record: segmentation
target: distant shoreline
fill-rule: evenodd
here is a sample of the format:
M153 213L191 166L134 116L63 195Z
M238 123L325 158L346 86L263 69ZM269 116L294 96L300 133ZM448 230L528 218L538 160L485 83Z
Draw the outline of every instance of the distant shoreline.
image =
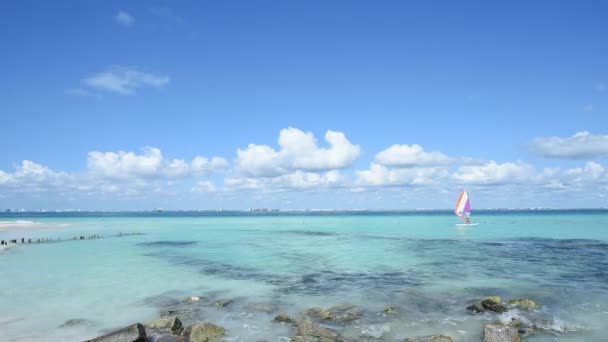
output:
M1 219L39 218L52 217L221 217L274 216L296 216L300 215L311 216L338 216L395 215L453 215L453 209L266 209L237 210L174 210L120 211L22 211L0 212L0 230L1 228ZM543 208L498 208L496 209L480 209L474 210L474 214L541 214L546 213L553 214L604 213L608 214L608 208L571 208L565 209Z

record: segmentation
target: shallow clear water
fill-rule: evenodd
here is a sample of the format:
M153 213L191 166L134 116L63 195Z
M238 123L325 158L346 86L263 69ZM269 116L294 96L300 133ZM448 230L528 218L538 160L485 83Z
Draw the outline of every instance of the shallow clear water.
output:
M490 212L474 216L479 225L465 228L455 226L456 218L443 213L411 213L376 215L248 215L198 216L179 214L136 215L37 215L33 217L4 215L0 221L30 220L40 223L17 230L0 230L0 238L62 238L61 242L36 243L9 249L0 254L0 341L74 341L92 337L114 328L158 318L162 311L183 309L188 306L180 302L187 296L204 296L212 302L219 299L235 299L228 307L198 304L185 321L209 321L226 327L231 341L281 341L293 335L292 328L270 322L276 313L283 310L295 316L308 307L355 304L364 316L356 322L347 324L327 323L348 337L384 335L389 340L428 334L448 334L458 341L479 341L483 323L496 318L508 319L513 315L544 324L550 333L530 337L529 341L606 341L608 325L608 212ZM471 300L488 295L499 295L506 299L527 297L542 303L541 310L530 312L513 310L502 316L468 314L465 308ZM58 328L69 319L87 319L90 324ZM72 236L100 234L100 239L64 241ZM386 315L381 312L388 306L394 306L399 315ZM270 310L261 310L250 304L264 304ZM117 237L118 232L143 234Z

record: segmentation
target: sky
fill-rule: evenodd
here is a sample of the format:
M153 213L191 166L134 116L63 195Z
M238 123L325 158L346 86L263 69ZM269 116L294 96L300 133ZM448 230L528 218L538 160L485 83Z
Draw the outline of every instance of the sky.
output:
M0 208L98 210L296 208L405 209L452 208L460 190L468 188L473 208L572 207L608 207L608 3L601 1L510 1L500 2L438 1L253 1L6 1L0 14Z

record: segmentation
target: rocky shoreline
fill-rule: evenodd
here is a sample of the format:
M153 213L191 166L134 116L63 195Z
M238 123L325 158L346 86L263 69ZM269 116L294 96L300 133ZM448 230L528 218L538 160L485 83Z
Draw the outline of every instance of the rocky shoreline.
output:
M287 327L292 333L291 338L285 337L278 338L279 341L306 342L374 342L402 341L413 342L452 342L459 339L439 331L435 334L423 336L414 336L396 339L387 332L374 336L361 334L357 337L345 336L340 329L347 327L370 315L380 316L387 320L400 316L397 308L388 306L378 313L369 313L353 305L341 305L328 308L311 307L293 316L285 312L276 312L278 308L263 304L249 304L248 308L260 312L275 315L271 323ZM215 322L201 321L193 321L192 318L200 306L214 306L219 309L231 306L234 300L228 299L210 300L204 297L192 296L184 299L177 306L173 304L174 310L165 310L160 312L161 317L151 322L135 324L86 341L96 342L195 342L232 341L230 331ZM486 315L488 319L483 325L483 342L517 342L532 335L543 334L555 335L557 333L548 328L550 324L520 315L516 318L504 319L509 317L508 312L536 312L542 306L535 301L527 298L512 299L505 302L498 296L489 296L473 300L462 310L470 315ZM63 325L81 325L87 323L77 320L70 320ZM264 339L258 339L254 342L271 342ZM183 321L192 322L186 326Z

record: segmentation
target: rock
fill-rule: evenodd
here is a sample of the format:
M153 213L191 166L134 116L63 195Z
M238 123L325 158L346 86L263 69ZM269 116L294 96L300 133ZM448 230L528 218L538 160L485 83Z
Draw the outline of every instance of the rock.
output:
M172 316L174 317L167 317L161 318L151 322L145 323L145 327L150 329L167 330L171 331L172 334L177 335L181 334L183 330L183 326L181 322L178 317Z
M184 301L186 303L195 303L200 301L201 299L200 297L196 296L189 296L191 297L187 297Z
M267 313L271 313L278 309L275 307L269 304L259 303L251 303L247 305L246 304L246 309L250 310L251 311Z
M423 336L407 338L406 337L405 342L453 342L453 340L451 337L443 335L430 335L428 336Z
M187 337L183 336L169 335L164 335L159 337L158 337L153 340L155 342L188 342L188 341Z
M383 311L383 313L388 314L396 314L398 313L394 307L390 306L391 307L386 307Z
M499 296L489 296L482 298L482 301L486 301L491 302L495 304L501 304L502 300L503 299Z
M362 317L362 313L356 307L352 305L341 305L332 307L328 310L331 315L330 319L337 322L346 323L354 321Z
M466 310L475 313L482 313L486 311L481 302L476 302L466 308Z
M274 319L275 322L285 323L289 323L290 324L295 323L295 320L286 313L282 312L278 314Z
M224 336L226 332L224 328L210 323L200 323L202 324L197 324L187 327L182 334L184 336L188 336L190 342L209 342L218 340L220 337Z
M86 327L94 325L93 324L93 322L89 320L85 319L70 319L59 326L61 328L65 328L79 326L86 326Z
M526 298L522 298L518 299L514 299L509 301L509 304L515 307L531 310L537 309L541 306L540 305L534 301Z
M339 334L332 330L324 328L308 320L303 320L299 322L298 321L296 335L292 339L293 342L341 342L342 340Z
M506 325L498 323L485 323L484 326L484 342L520 342L520 338L516 327L510 325Z
M502 313L507 311L507 307L496 301L492 299L485 299L481 301L481 303L482 307L487 310L498 313Z
M103 336L98 337L85 342L145 342L147 338L144 326L139 323L135 324L127 327L120 330L115 331Z
M219 300L215 302L215 305L221 307L225 307L229 305L234 301L229 299L228 299L226 300Z

